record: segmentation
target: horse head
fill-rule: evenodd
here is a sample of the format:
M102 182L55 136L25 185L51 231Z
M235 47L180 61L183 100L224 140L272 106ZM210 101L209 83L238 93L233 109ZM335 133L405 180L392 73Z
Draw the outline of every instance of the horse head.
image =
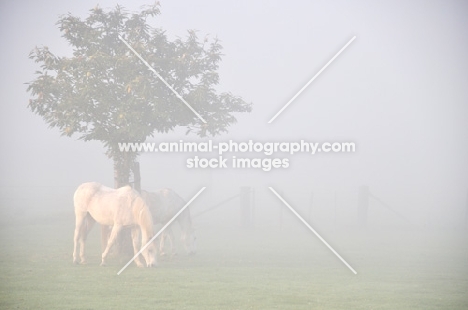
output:
M157 249L153 240L148 246L142 253L147 265L147 267L156 267L157 265Z
M197 248L197 244L195 231L192 228L188 230L183 232L182 231L181 240L183 245L188 255L189 254L196 254Z

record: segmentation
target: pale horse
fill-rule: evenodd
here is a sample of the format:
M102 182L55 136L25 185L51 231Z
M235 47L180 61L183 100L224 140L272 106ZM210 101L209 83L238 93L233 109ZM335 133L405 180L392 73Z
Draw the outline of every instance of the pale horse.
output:
M138 193L129 186L116 189L109 188L95 182L82 183L75 192L74 197L74 205L76 221L74 240L73 262L78 264L78 245L80 248L80 263L86 263L85 254L85 243L87 235L95 222L107 226L113 226L107 245L102 254L102 260L101 265L105 265L107 256L111 247L113 246L119 234L123 227L131 227L131 232L134 251L135 254L139 252L139 237L141 232L141 246L145 245L153 236L153 223L151 214L148 207L145 202ZM152 243L141 253L148 267L156 266L156 254L157 250L155 245ZM143 266L139 256L134 260L138 267Z
M184 207L186 203L182 198L171 189L164 188L158 190L155 192L142 191L141 195L148 206L153 217L154 224L162 224L164 225L172 219L174 215ZM174 220L179 224L181 231L181 240L185 249L188 254L195 254L197 249L195 231L193 227L189 209L187 208ZM172 224L164 230L161 236L160 243L160 254L164 256L165 240L167 239L170 246L170 254L175 255L174 244L174 235L171 228Z

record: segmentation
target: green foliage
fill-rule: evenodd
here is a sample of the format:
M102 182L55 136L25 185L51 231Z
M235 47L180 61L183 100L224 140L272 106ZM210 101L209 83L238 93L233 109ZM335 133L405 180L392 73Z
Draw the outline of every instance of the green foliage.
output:
M73 55L69 57L60 57L52 53L47 47L35 48L30 54L30 58L40 64L41 70L36 72L37 76L27 87L32 96L29 103L29 108L44 119L49 126L58 128L63 135L70 136L77 134L80 139L102 141L108 150L108 155L116 159L118 142L142 142L154 133L171 131L177 126L185 126L187 130L200 136L215 135L225 132L230 125L236 122L233 112L250 112L252 105L229 93L219 93L214 89L220 80L217 71L222 54L218 39L199 39L195 31L188 31L188 36L170 41L163 30L149 26L147 19L160 14L158 4L142 8L141 12L131 13L119 6L109 12L97 7L91 10L89 16L84 20L70 14L61 16L57 23L62 35L73 48ZM166 80L208 123L203 123L119 40L118 35L122 36L145 60L163 76Z

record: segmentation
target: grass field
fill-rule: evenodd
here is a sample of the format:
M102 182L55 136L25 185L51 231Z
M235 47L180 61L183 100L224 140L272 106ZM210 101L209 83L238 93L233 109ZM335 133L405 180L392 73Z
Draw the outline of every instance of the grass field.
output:
M355 275L348 269L308 231L299 227L282 231L261 226L251 230L242 230L220 224L205 227L198 225L198 253L194 256L179 255L171 260L160 260L158 269L136 268L133 264L117 277L117 272L126 262L126 258L113 257L107 267L100 267L99 232L96 227L88 240L88 265L73 265L71 257L72 247L73 217L67 215L40 221L6 222L0 229L1 246L0 259L0 309L7 309L468 309L468 231L428 231L424 233L407 231L392 232L376 231L366 233L353 231L324 232L324 236L359 274Z

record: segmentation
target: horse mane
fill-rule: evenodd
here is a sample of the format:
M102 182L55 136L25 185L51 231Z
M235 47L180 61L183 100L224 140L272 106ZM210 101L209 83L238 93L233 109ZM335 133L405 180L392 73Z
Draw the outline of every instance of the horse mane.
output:
M145 233L149 236L147 237L151 237L153 233L153 222L151 213L147 205L142 197L136 193L135 192L135 197L131 197L133 198L132 205L132 209L134 216L134 218L138 221L142 228L143 229L144 227Z

